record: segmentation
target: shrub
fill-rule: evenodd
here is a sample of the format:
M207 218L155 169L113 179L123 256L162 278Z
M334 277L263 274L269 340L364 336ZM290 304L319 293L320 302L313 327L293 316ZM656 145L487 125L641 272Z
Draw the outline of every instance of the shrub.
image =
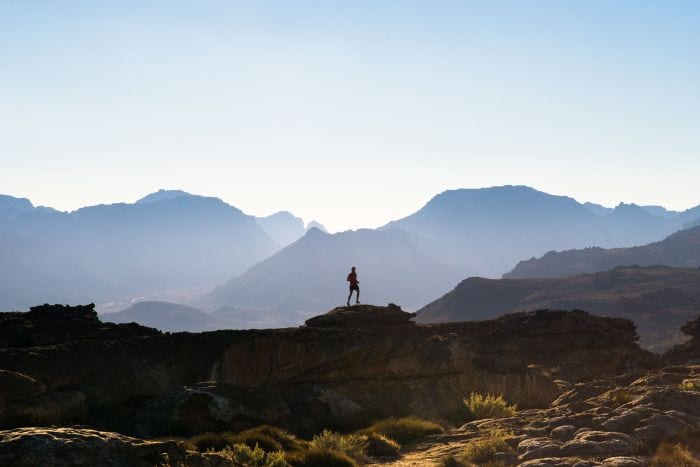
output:
M487 418L503 418L515 416L517 411L517 405L508 405L501 394L496 396L489 394L483 395L478 393L472 392L468 399L464 399L464 403L468 413L469 418L475 420Z
M681 444L662 443L651 458L650 467L664 467L668 466L681 467L700 467L700 460L685 446Z
M285 459L284 453L280 452L276 452L266 453L263 449L258 446L252 448L244 444L234 444L225 448L218 453L238 464L253 467L285 467L288 465Z
M204 452L209 450L220 451L227 447L236 443L236 434L229 432L222 432L218 433L206 432L190 437L189 442L197 451Z
M633 394L627 389L623 388L616 388L618 389L611 390L608 394L609 399L613 406L618 407L627 403L633 400L634 398Z
M278 428L267 425L263 425L245 431L240 433L242 435L245 433L258 433L266 436L274 440L281 445L284 451L297 451L308 447L309 442L300 439L286 431Z
M311 442L311 446L320 450L328 450L340 452L345 454L349 457L359 462L364 462L368 461L366 453L367 441L367 436L358 434L342 435L332 432L328 430L324 430L321 434L315 436Z
M496 453L501 452L513 452L513 448L507 443L507 439L512 435L501 430L494 430L487 438L483 438L469 443L466 448L464 454L464 458L469 461L477 464L482 465L488 462L492 462Z
M401 446L395 441L379 433L369 433L367 436L367 442L366 453L371 456L378 456L385 457L396 456Z
M283 447L281 443L262 433L255 431L245 431L238 434L234 437L235 444L244 444L251 448L259 447L266 452L270 452L283 451Z
M433 434L441 433L443 430L441 426L433 422L415 417L411 417L393 418L393 417L375 423L369 427L358 433L368 435L372 433L380 434L393 440L402 445L422 437Z
M320 449L314 447L304 451L300 451L290 454L286 457L286 461L293 467L359 467L359 464L345 454L340 452L326 449Z

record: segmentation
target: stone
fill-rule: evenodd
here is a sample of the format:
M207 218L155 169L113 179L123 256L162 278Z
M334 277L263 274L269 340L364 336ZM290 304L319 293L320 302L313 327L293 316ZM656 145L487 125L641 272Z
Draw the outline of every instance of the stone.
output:
M574 425L563 425L562 426L558 426L552 429L550 433L550 436L555 439L562 442L567 441L572 439L577 429Z
M204 455L194 452L187 451L184 447L173 441L151 442L125 436L116 433L78 428L22 428L10 431L0 431L0 465L10 465L18 467L48 465L56 467L82 465L88 466L141 467L149 467L166 463L170 465L186 465L194 467L233 467L234 463L218 455Z

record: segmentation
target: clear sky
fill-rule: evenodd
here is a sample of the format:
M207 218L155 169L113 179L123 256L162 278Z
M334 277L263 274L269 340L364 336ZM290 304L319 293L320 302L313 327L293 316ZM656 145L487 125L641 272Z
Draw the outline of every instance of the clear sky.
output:
M29 197L33 202L67 210L90 204L132 201L159 188L178 188L199 194L215 195L255 216L286 209L307 220L318 219L334 231L379 225L415 211L435 194L450 188L519 184L610 206L622 202L655 203L680 210L700 203L700 1L589 0L525 1L353 1L0 0L0 193Z

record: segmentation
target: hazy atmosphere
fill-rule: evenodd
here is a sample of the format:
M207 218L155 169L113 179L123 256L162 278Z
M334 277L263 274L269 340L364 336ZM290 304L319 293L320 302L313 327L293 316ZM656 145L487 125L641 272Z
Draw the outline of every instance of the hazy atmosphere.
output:
M0 185L3 193L30 198L36 204L69 210L96 203L132 202L161 187L217 196L257 217L285 209L306 220L319 219L331 231L378 226L417 210L433 195L449 188L520 184L610 206L623 201L685 209L698 203L696 176L700 171L700 80L700 5L696 2L590 1L490 2L140 1L102 2L0 1Z
M0 0L0 466L35 467L700 467L700 0L112 0Z

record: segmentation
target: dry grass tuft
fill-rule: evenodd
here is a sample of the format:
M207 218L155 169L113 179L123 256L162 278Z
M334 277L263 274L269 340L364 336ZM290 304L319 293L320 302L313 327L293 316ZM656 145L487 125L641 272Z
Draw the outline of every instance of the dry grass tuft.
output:
M464 403L468 413L468 417L473 420L489 418L504 418L516 416L517 411L517 405L509 405L505 400L502 395L493 395L489 394L483 395L478 393L472 392L468 399L464 399Z
M393 417L375 423L369 427L358 432L358 434L370 435L376 433L384 436L402 445L429 435L441 433L444 429L436 423L416 417L411 417L393 418Z

